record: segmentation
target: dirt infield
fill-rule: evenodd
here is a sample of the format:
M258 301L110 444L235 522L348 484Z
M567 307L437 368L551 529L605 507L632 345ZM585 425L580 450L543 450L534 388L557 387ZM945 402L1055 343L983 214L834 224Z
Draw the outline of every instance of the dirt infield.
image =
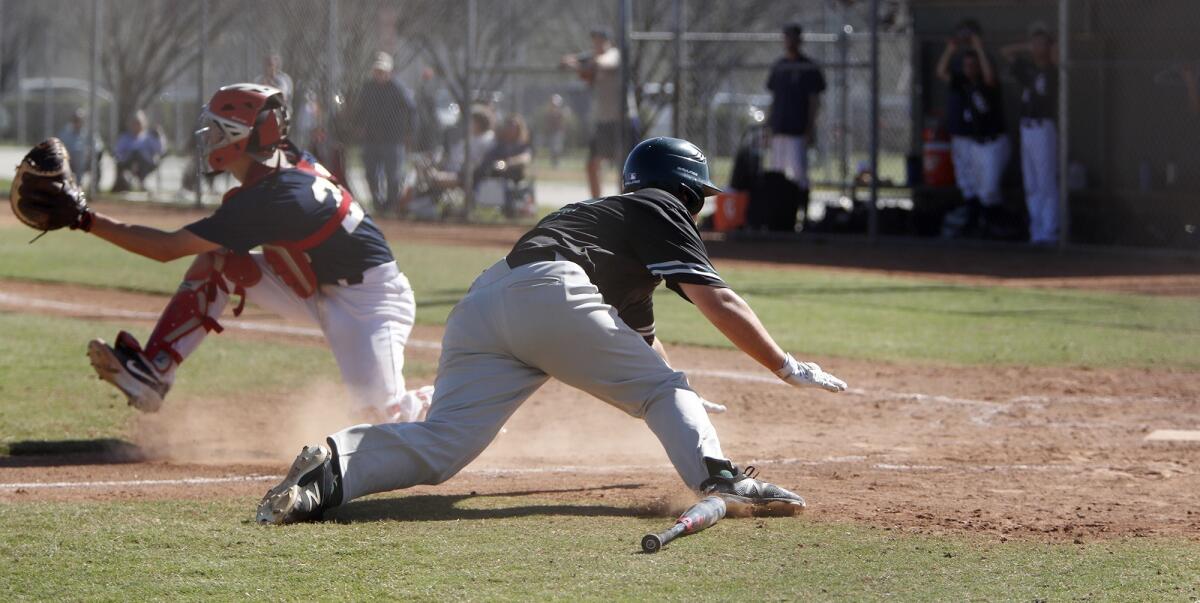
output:
M766 478L796 489L810 500L809 518L821 521L852 521L904 531L985 534L988 538L1027 537L1067 541L1158 533L1200 539L1200 510L1195 510L1194 493L1200 491L1200 443L1147 442L1143 438L1154 429L1200 429L1200 381L1195 373L1151 369L991 368L828 360L825 365L851 383L851 391L839 395L794 390L778 384L742 355L726 350L674 347L670 355L705 397L729 405L730 412L713 418L727 453L738 462L758 465ZM308 383L266 398L173 399L160 415L132 417L131 446L72 454L0 456L0 501L186 499L253 496L262 492L303 441L339 427L336 385ZM679 505L687 495L646 426L579 392L552 381L523 406L490 449L458 477L439 487L413 490L446 494L530 492L541 498L603 501L655 510ZM74 287L0 281L0 291L11 295L68 301L88 297L97 305L154 313L163 302L159 297ZM412 347L412 355L432 363L441 329L421 328L413 338L429 345ZM220 337L285 339L318 343L312 336L231 329ZM284 325L264 315L248 312L242 319ZM24 310L87 316L67 309ZM119 324L149 324L148 320L125 317Z

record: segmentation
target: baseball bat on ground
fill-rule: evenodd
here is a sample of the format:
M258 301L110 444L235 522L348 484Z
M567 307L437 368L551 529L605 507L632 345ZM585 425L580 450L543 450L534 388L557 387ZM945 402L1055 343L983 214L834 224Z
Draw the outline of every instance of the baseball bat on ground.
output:
M655 553L667 544L678 537L693 534L711 526L724 517L726 513L726 502L718 496L709 496L698 502L681 514L672 528L657 534L647 534L641 541L642 548L645 553Z

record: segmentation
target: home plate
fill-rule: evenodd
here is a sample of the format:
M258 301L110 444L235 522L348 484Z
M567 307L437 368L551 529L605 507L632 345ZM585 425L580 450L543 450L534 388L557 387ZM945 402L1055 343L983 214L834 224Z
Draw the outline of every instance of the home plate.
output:
M1143 439L1146 441L1181 441L1200 442L1200 430L1173 430L1162 429L1155 430L1149 434Z

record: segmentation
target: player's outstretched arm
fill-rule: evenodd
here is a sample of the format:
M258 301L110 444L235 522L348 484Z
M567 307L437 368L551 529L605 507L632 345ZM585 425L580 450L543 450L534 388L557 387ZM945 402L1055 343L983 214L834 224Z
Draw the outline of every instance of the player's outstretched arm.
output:
M126 250L163 263L182 257L218 250L221 246L202 238L184 229L173 231L166 231L146 226L125 223L96 212L92 222L90 232L98 237Z
M843 391L847 387L843 381L823 371L814 363L797 362L791 355L784 352L773 339L749 305L733 289L681 282L680 287L702 314L738 348L788 383L795 386L815 385L830 391Z

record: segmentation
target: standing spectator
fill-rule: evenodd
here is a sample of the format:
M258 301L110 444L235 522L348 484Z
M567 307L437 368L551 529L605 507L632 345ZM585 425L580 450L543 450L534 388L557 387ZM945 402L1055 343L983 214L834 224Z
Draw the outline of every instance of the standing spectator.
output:
M807 173L807 148L815 142L817 116L820 108L821 94L826 90L826 82L820 69L812 60L801 52L802 26L792 22L783 28L785 54L772 65L766 86L772 94L772 103L768 120L770 132L771 168L783 173L802 189L802 206L806 206L809 188Z
M79 107L73 114L70 121L59 131L58 137L64 144L70 156L70 167L77 181L82 183L84 176L89 173L93 154L95 154L98 163L102 151L102 147L99 141L89 130L85 129L86 111Z
M544 142L550 154L551 165L557 168L565 146L567 119L563 96L553 93L543 115L543 122Z
M323 119L321 105L316 91L307 88L301 97L301 101L295 110L293 123L287 136L301 149L308 150L313 143L314 130L321 125Z
M388 53L378 52L372 66L370 78L363 84L357 100L356 119L363 146L362 159L373 204L377 211L393 210L399 197L404 156L404 141L411 133L414 104L410 92L393 77L393 59Z
M413 152L430 153L435 152L443 146L443 128L438 116L438 106L437 97L439 84L436 78L436 73L431 67L425 66L421 71L417 87L415 91L415 100L414 133L411 137L409 148Z
M621 56L619 51L612 43L607 31L598 29L591 32L592 52L563 56L560 63L563 67L575 69L581 79L588 83L592 92L591 116L593 124L589 145L589 154L586 169L590 192L594 199L601 195L600 174L605 159L615 163L623 161L626 150L622 149L622 111L627 109L622 94L620 71Z
M974 215L981 204L985 220L1002 202L1000 184L1011 150L1005 130L1001 92L992 64L984 50L981 37L972 30L968 38L969 47L961 53L961 72L951 69L951 59L958 53L962 33L950 40L938 63L936 74L950 85L951 96L957 96L960 102L956 117L960 150L957 154L952 148L952 157L956 165L956 181L970 210L965 228L970 231L978 220Z
M123 192L136 188L144 191L144 179L159 166L165 149L161 131L148 129L146 113L139 109L130 117L126 130L119 135L114 151L114 159L117 165L116 176L112 192Z
M263 72L254 82L276 88L283 93L285 105L291 108L293 97L293 82L291 77L286 73L282 71L282 59L280 54L273 52L265 55Z
M1028 42L1005 46L1000 52L1012 65L1013 76L1022 87L1021 101L1020 143L1022 173L1030 224L1030 241L1035 244L1054 244L1058 237L1058 144L1056 127L1058 78L1057 60L1054 43L1045 25L1039 22L1030 26Z

